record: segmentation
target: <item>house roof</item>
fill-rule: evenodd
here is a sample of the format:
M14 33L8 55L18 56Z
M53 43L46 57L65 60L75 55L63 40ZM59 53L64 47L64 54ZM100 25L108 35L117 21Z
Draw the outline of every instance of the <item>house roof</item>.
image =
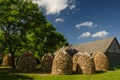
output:
M84 52L93 53L97 51L99 51L103 53L105 53L108 49L114 40L118 40L114 37L110 38L106 38L104 39L91 42L89 42L81 44L76 45L72 45L71 48L74 48L81 52Z

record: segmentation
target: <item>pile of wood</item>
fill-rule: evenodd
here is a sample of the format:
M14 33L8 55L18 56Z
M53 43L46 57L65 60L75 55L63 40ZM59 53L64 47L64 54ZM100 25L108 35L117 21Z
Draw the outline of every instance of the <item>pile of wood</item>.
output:
M42 70L46 72L50 72L52 69L52 65L54 57L55 56L49 53L45 54L42 58L42 62L41 66Z
M11 54L6 54L3 59L2 64L2 66L6 67L10 67L12 64Z
M93 53L94 57L93 55L95 65L96 71L105 71L109 69L109 62L108 57L104 54L98 51L98 52Z
M26 52L24 53L19 57L17 65L18 70L22 71L23 72L30 72L34 70L35 70L36 66L36 60L34 56L31 52Z
M91 54L89 54L87 52L83 53L80 57L79 55L78 62L79 66L81 69L83 74L91 74L95 73L95 65L93 59L90 55Z
M81 70L78 64L78 60L79 56L83 55L81 54L83 53L79 52L75 54L74 54L72 59L73 63L73 73L81 73Z
M52 74L59 75L63 75L72 74L72 64L73 66L72 61L72 57L67 53L65 49L61 49L58 51L57 52L53 61L52 70Z

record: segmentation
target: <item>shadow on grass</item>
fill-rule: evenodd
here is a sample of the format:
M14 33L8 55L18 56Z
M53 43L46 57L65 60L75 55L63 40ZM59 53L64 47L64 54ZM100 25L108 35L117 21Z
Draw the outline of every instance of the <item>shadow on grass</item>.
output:
M12 73L0 73L0 80L33 80L32 77L27 76L23 75L19 75Z
M106 73L106 71L99 70L101 71L96 71L96 74L99 74Z

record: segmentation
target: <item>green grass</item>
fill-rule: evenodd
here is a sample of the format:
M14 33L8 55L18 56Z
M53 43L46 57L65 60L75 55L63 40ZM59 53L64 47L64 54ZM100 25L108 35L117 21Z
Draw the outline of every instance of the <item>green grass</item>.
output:
M16 74L12 74L8 73L10 74L6 73L2 73L4 74L0 74L0 80L33 80L32 77L31 77L24 75L22 75L18 74L20 75Z
M89 75L78 74L76 75L56 75L46 74L32 73L16 73L2 74L1 72L0 76L0 80L120 80L120 69L117 69L113 71L108 71L105 73L100 73Z

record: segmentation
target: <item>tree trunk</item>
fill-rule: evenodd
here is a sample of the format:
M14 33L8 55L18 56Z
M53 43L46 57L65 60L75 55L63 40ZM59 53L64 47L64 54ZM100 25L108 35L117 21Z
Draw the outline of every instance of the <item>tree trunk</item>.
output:
M11 53L12 63L12 68L15 69L16 69L15 61L14 54L15 53Z
M10 23L6 28L6 33L5 31L6 34L5 36L6 40L7 44L8 42L9 49L11 56L11 58L12 62L11 60L12 64L12 68L15 69L16 68L15 63L15 59L14 55L17 48L17 45L15 49L13 48L12 43L13 41L15 45L15 42L11 35L10 34L10 29L12 25ZM14 50L13 51L13 49L14 49Z
M14 56L16 48L15 48L13 52L10 42L9 43L9 48L11 56L12 68L15 69L16 69L15 61L15 57Z
M11 56L11 61L12 59L11 63L12 61L12 68L15 69L16 69L15 60L14 53L15 55L15 49L13 52L11 45L12 44L9 44L9 48Z

